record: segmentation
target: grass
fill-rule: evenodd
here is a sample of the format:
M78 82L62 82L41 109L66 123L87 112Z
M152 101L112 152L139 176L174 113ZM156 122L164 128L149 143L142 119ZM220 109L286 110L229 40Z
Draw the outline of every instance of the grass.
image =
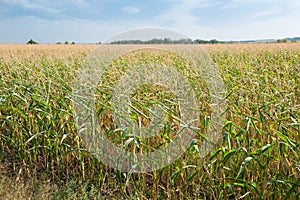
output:
M300 78L300 44L290 44L204 45L205 49L219 68L227 90L226 99L227 110L220 143L207 157L200 159L199 153L201 138L194 142L185 154L169 166L150 173L122 173L106 166L87 152L77 132L72 105L72 83L85 58L96 45L0 45L0 128L0 167L1 171L0 198L5 199L50 199L99 199L103 198L152 199L299 199L300 193L300 90L299 86ZM164 62L165 57L171 58L167 62L188 75L190 82L206 91L205 87L200 79L193 78L193 72L187 69L187 64L175 56L153 52L145 55L137 54L125 55L113 63L114 70L108 71L98 90L97 113L99 117L99 122L108 135L116 128L114 119L110 115L108 98L110 97L111 87L122 73L128 68L128 63L143 63L151 58L160 63ZM147 115L147 107L139 107L138 102L142 101L151 105L151 101L161 101L166 104L161 97L173 98L171 94L161 92L161 88L138 91L135 97L138 101L135 106ZM176 123L169 118L164 125L167 131L159 138L144 141L146 150L151 145L173 140L170 133L176 133ZM202 107L199 128L204 134L209 124L209 112L205 98L199 97ZM116 133L110 139L121 145L133 137ZM147 120L134 112L137 122L147 123ZM133 151L139 151L132 142L127 148ZM129 141L139 141L135 138ZM13 192L10 188L16 188Z

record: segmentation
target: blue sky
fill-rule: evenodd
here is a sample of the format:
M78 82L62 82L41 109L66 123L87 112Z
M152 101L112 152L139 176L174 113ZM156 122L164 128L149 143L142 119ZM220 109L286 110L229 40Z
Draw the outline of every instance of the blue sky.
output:
M146 1L136 0L38 0L0 0L0 43L23 43L32 38L41 43L54 43L58 41L74 41L78 43L89 43L102 42L117 34L135 29L150 27L163 28L173 30L183 34L191 38L227 40L261 39L270 38L279 38L300 36L300 0L288 0L284 1L280 0L150 0Z

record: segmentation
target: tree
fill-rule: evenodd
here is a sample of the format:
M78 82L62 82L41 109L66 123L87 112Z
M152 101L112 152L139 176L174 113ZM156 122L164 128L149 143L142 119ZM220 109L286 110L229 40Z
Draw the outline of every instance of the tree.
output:
M215 39L211 39L213 40L210 40L210 44L217 44L218 42L219 41Z
M286 39L279 39L278 38L277 43L287 43L289 41Z
M68 41L65 41L64 44L69 44Z
M39 43L31 39L25 44L37 44Z

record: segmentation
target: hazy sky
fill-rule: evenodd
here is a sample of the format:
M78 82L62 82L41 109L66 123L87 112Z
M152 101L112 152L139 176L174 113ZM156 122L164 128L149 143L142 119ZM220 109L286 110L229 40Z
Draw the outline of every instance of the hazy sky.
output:
M58 41L74 41L78 43L89 43L102 42L122 32L128 31L139 28L153 27L170 29L186 35L190 38L228 40L254 39L277 38L300 36L300 0L149 0L147 1L135 0L35 0L0 0L0 43L24 43L31 38L41 43L54 43Z

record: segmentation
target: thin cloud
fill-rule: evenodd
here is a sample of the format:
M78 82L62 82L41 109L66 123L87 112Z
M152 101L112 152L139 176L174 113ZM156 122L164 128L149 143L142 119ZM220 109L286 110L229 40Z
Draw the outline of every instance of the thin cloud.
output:
M83 0L67 0L66 2L70 4L77 6L75 7L84 8L90 8L90 5L87 1Z
M179 26L182 25L188 25L199 24L201 20L201 15L197 14L195 14L195 11L201 9L205 9L215 7L217 7L222 4L220 0L171 0L167 0L173 3L172 4L171 7L155 17L158 20L167 23L172 23ZM201 11L198 12L201 13Z
M224 9L239 8L249 6L262 6L264 5L269 6L283 2L280 0L231 0L227 2L223 4L224 5L220 8Z
M264 19L274 17L278 17L282 16L281 14L283 13L283 9L279 8L271 8L266 10L265 10L258 12L257 12L252 15L252 18L256 20Z
M56 9L49 7L44 6L44 5L33 2L31 2L27 0L5 0L4 2L8 4L10 4L16 6L22 7L22 8L34 11L42 12L46 12L50 14L57 14L61 12L59 9Z
M140 12L140 8L132 6L127 6L122 8L123 12L127 13L128 14L136 14Z

